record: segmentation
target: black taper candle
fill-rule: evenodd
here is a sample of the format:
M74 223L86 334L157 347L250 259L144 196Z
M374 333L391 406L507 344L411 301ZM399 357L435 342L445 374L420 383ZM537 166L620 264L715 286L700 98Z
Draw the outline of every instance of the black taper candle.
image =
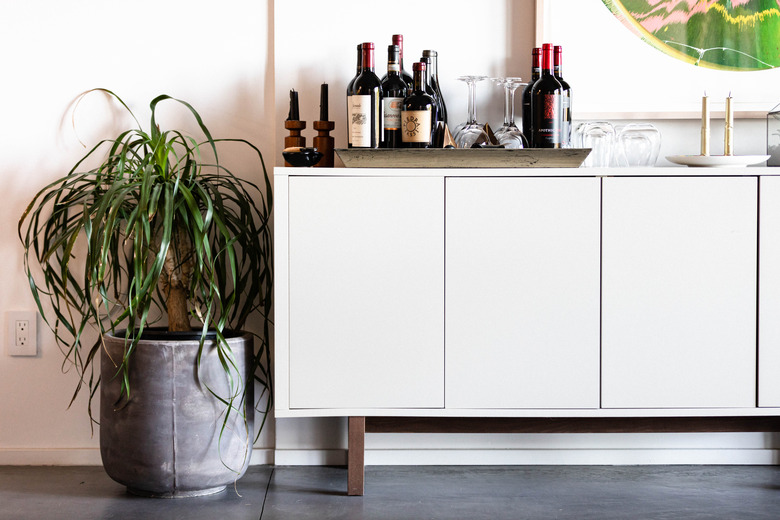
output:
M298 97L298 93L293 89L291 89L290 94L290 107L287 120L296 121L300 120L299 111Z
M319 121L328 121L328 84L324 82L321 86L320 114Z

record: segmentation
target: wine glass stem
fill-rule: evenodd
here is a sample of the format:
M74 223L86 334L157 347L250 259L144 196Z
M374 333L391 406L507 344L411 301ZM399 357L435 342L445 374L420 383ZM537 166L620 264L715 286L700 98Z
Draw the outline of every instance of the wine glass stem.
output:
M505 85L504 117L504 126L514 126L514 96L516 87L513 88L511 85Z
M476 82L471 80L468 84L469 89L468 108L468 124L477 124L476 107Z

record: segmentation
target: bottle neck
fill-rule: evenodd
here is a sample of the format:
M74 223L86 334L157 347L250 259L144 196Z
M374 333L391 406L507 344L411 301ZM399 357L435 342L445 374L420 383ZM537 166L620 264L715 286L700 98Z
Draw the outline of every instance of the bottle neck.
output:
M534 48L532 55L532 82L534 82L540 78L542 73L541 71L542 67L542 48Z
M426 72L423 70L414 70L413 80L414 82L414 92L426 92L426 82L425 78Z
M403 38L398 35L394 35L393 40L392 38L393 45L397 45L399 48L399 64L401 69L403 69Z
M437 56L433 55L434 54L430 54L425 56L428 66L428 72L427 74L429 78L438 79L438 73L437 60L438 62Z
M560 53L561 52L559 52L555 54L554 63L554 75L559 78L563 77L562 76L562 57Z
M392 46L388 49L388 53L387 72L388 76L399 76L401 69L399 51Z
M551 48L545 48L542 52L542 75L544 76L553 75L553 53Z
M431 86L431 81L432 65L430 62L430 58L427 58L425 62L427 66L426 65L426 69L424 73L424 85L426 88Z
M373 72L375 64L374 63L374 50L370 47L364 46L362 50L362 60L361 69L363 73L368 71Z
M357 64L356 73L359 75L362 70L362 45L357 45L357 61L356 59Z

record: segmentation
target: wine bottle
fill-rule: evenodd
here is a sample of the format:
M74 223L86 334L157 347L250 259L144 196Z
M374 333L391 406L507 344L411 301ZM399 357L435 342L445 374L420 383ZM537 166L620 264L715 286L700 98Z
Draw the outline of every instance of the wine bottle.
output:
M430 71L428 75L430 79L430 83L437 97L437 107L439 111L439 120L447 124L447 113L446 104L440 88L440 83L438 75L438 55L436 51L432 50L423 50L423 56L430 58Z
M554 77L558 80L562 87L561 110L561 115L562 119L561 130L562 134L561 143L562 147L569 147L571 143L572 121L571 86L563 79L562 72L562 46L554 46Z
M347 117L347 121L351 121L352 117L350 98L352 94L352 88L355 81L362 71L362 44L357 44L357 64L356 73L347 86ZM351 148L352 138L351 126L347 125L348 141L348 147Z
M349 122L351 137L350 147L367 148L378 148L381 140L382 127L381 116L382 110L381 106L382 102L381 83L374 71L374 44L370 42L362 43L361 72L355 79L348 97L350 116Z
M436 103L438 115L441 116L440 102L437 94L431 82L432 59L429 57L422 56L419 61L425 64L424 83L426 93L432 97Z
M401 112L403 103L409 92L406 82L401 78L400 57L400 48L396 45L389 45L388 52L387 73L382 82L383 114L383 138L381 142L381 148L398 148L402 147L401 122Z
M430 73L432 68L432 59L429 57L422 56L419 61L425 65L425 69L423 83L425 92L433 99L436 106L436 115L432 122L434 138L433 138L435 144L439 139L440 118L442 113L441 109L440 100L435 91L431 83ZM441 132L443 132L443 125L441 125Z
M409 92L411 92L413 85L413 80L412 76L408 74L404 68L403 61L404 52L403 43L403 35L399 34L392 35L392 44L398 46L400 51L400 67L401 69L400 74L402 79L406 82L407 86ZM386 80L387 75L382 77L382 81Z
M531 80L525 87L522 93L522 131L529 143L529 146L534 147L532 123L531 104L531 94L534 84L541 76L541 48L534 48L532 54L532 63Z
M433 146L434 138L434 123L437 117L436 110L436 104L433 98L426 92L425 83L426 64L422 62L413 63L414 83L412 93L405 98L402 110L402 139L404 147L411 148L429 148Z
M535 148L561 148L561 109L562 87L559 81L555 78L553 70L553 44L543 44L542 51L542 68L541 77L534 83L531 95L532 131Z

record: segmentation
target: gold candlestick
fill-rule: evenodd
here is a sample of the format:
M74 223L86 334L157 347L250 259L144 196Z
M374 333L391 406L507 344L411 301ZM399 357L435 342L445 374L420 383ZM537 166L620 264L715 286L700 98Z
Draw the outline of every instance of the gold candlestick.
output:
M724 138L724 155L729 156L734 155L733 150L733 135L734 117L731 93L729 95L726 99L725 129Z
M710 156L710 111L708 102L708 98L705 91L702 101L702 112L701 135L701 156Z

